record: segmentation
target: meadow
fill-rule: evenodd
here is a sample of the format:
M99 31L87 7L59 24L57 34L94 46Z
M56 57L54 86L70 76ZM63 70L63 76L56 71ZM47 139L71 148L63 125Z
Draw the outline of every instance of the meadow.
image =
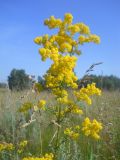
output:
M31 90L19 91L26 88L21 87L23 81L18 83L19 77L11 88L9 82L9 89L14 89L16 84L20 85L16 90L20 92L11 91L8 89L0 91L0 133L1 131L0 140L0 159L3 160L120 160L120 137L119 133L120 125L119 127L120 115L119 113L120 109L120 92L116 91L113 92L103 91L96 87L95 82L84 84L87 80L87 75L93 70L95 66L102 63L93 64L86 72L81 81L81 87L77 84L78 78L74 71L78 59L77 56L82 54L79 47L85 43L90 43L100 44L100 37L90 31L89 27L83 23L77 23L73 24L73 15L70 13L66 13L63 20L51 16L47 19L44 20L44 25L51 29L58 29L57 34L51 35L44 34L46 35L35 37L34 42L41 47L39 49L39 53L42 61L46 61L46 59L50 59L52 63L50 67L46 72L44 76L45 81L45 85L34 82ZM14 82L15 79L9 78Z
M49 91L43 91L38 95L36 95L31 91L12 92L6 89L0 89L0 142L4 142L11 143L17 146L17 143L21 140L27 140L28 143L21 155L18 151L18 154L15 150L14 152L10 153L5 152L0 155L1 160L18 160L26 155L26 152L28 156L35 155L37 156L44 153L44 152L48 151L48 152L52 150L51 146L52 140L56 127L53 122L54 118L51 113L51 106L54 105L54 98ZM81 137L79 138L78 142L74 141L74 142L70 140L66 143L63 142L60 146L59 151L59 155L58 159L63 160L119 160L120 158L120 91L114 91L110 92L106 91L102 91L102 95L100 97L94 96L93 99L93 104L90 106L84 106L84 112L88 117L93 118L93 117L103 123L103 128L101 132L101 139L97 141L93 141L92 139ZM36 121L34 121L28 125L24 126L30 119L29 115L24 116L18 112L19 109L23 102L32 101L33 103L39 99L45 99L47 102L47 106L48 110L39 112L35 117ZM74 126L74 121L80 121L79 116L77 120L72 115L71 126Z

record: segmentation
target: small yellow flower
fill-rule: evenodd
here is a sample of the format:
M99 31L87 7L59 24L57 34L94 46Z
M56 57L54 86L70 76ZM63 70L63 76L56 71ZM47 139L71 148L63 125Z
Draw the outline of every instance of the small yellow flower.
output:
M66 13L64 17L64 19L65 23L70 24L72 23L73 17L71 13Z
M40 36L41 37L36 37L34 40L35 43L37 44L41 44L42 42L42 37Z
M68 136L72 139L74 140L78 139L79 135L79 133L73 131L72 128L67 128L64 130L64 134Z
M14 150L14 145L11 143L7 143L3 142L5 143L0 143L0 152L4 150L9 150L7 151Z
M90 41L95 43L98 44L100 43L100 37L94 34L93 34L89 36L89 39Z
M48 154L46 152L45 156L41 157L42 158L38 157L26 157L21 160L53 160L54 156L52 153Z
M25 112L25 113L33 107L33 104L30 102L25 102L21 107L20 109L19 107L19 112Z
M76 125L75 128L76 130L80 130L80 126L78 125Z
M44 110L45 108L46 101L44 100L39 100L38 103L37 107Z
M75 24L76 25L71 25L68 27L68 31L73 35L76 33L80 32L80 30L79 26Z
M19 145L21 147L25 147L28 143L28 141L24 140L25 141L21 141Z
M21 141L18 145L18 149L17 152L20 154L23 152L28 143L28 141L26 140Z
M68 43L62 43L60 46L60 50L63 52L71 52L72 48L72 46Z

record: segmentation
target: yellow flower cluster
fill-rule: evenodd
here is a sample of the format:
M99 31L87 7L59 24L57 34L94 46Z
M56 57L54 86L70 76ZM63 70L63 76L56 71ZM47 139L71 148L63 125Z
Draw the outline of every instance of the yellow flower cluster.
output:
M61 117L65 116L69 113L77 114L78 115L82 115L83 113L82 109L78 108L80 107L75 104L73 102L72 104L67 106L67 107L63 109L59 112L56 112L56 115ZM68 99L67 99L65 104L67 105L68 103ZM60 103L63 104L65 103Z
M44 110L45 108L46 101L44 100L39 100L37 106L39 108Z
M67 128L64 130L64 134L68 136L72 139L74 140L78 139L79 135L78 130L79 132L80 128L78 125L73 128L71 127L72 128Z
M80 30L79 26L75 24L76 25L71 25L68 27L68 31L72 34L70 35L73 35L78 32L80 32Z
M59 94L59 87L69 87L76 88L78 87L76 83L77 79L76 74L75 76L74 69L76 64L77 58L72 54L74 53L79 54L80 52L78 48L78 45L83 43L86 42L93 42L98 43L99 41L99 37L90 33L90 30L88 26L83 23L79 23L73 24L72 25L73 17L70 13L66 13L63 22L61 19L57 19L53 16L52 15L49 19L45 20L44 24L48 26L50 28L58 28L58 34L53 35L51 36L47 35L36 37L33 41L38 44L44 46L38 50L41 56L43 61L49 58L53 61L53 63L47 72L46 76L45 74L46 85L48 88L55 89L53 92L56 96L57 94L57 89ZM67 101L67 96L60 96L58 100L62 103ZM79 40L74 40L72 35L76 34L74 33L79 33L80 35L78 39ZM62 54L67 53L65 56ZM89 35L86 38L85 35ZM61 93L63 92L62 90Z
M33 104L30 102L26 102L20 107L19 112L26 112L33 107Z
M58 55L59 57L58 50L57 48L50 48L52 49L45 48L41 48L40 47L39 52L41 56L43 61L44 61L48 58L52 59L54 61L58 60Z
M50 28L58 28L58 34L50 36L46 35L42 36L39 36L34 39L34 42L39 45L42 45L43 47L39 49L39 52L41 56L43 61L47 59L45 58L49 58L53 60L54 61L55 61L57 57L58 60L58 55L61 53L69 53L71 56L71 53L74 53L79 54L80 52L78 48L78 45L87 42L91 42L98 43L100 42L100 38L96 35L90 33L90 30L88 26L83 23L80 23L72 24L73 18L72 14L68 13L66 13L63 21L61 19L57 19L53 16L52 16L48 19L45 20L44 24L48 26ZM75 40L73 39L73 35L75 34L78 33L80 34L79 38ZM86 34L89 37L85 37Z
M25 147L28 143L28 141L26 140L24 140L20 142L19 146L21 147Z
M82 44L88 42L93 42L97 44L101 43L100 42L100 40L99 36L95 35L96 34L92 34L87 37L82 35L79 36L78 40L80 44Z
M73 17L70 13L66 13L64 17L64 22L67 24L71 24L73 19Z
M84 88L84 87L79 90L81 91L75 91L74 93L78 100L80 101L84 101L89 105L93 104L92 103L92 99L91 101L90 96L97 94L95 95L101 95L101 90L97 88L96 89L95 83L91 83L93 84L88 84L86 88Z
M81 114L79 115L83 114L82 108L81 110L80 107L73 102L74 101L68 100L67 105L68 105L68 109L67 107L65 111L68 112L76 114Z
M61 104L66 104L68 101L68 96L66 96L62 95L62 97L58 97L56 96L58 95L53 94L57 97L57 103L58 102ZM56 94L57 94L57 93L56 92Z
M40 158L41 157L26 157L21 160L53 160L54 156L51 152L50 154L45 154L45 156Z
M19 112L21 112L26 113L28 110L33 109L35 111L40 110L38 109L42 109L45 110L45 106L46 102L45 100L40 100L36 103L38 104L34 104L30 102L26 102L19 108Z
M41 44L42 42L42 37L40 35L38 38L37 36L34 40L35 43L37 44Z
M12 143L0 143L0 152L4 150L9 150L7 151L14 150L14 147Z
M83 34L90 35L90 30L88 26L83 23L79 23L75 24L80 28L80 34Z
M60 98L57 100L60 101L61 99L66 97L66 101L67 100L68 94L66 90L64 89L57 88L53 88L53 94L57 96L56 97Z
M87 117L87 119L86 117L82 125L82 130L86 136L90 136L97 140L100 139L99 133L102 128L102 124L96 120L94 119L93 121L89 121L91 120Z
M70 25L69 25L67 29L70 33L72 35L76 34L77 33L83 34L90 35L90 30L88 26L83 23L76 23L78 24Z
M51 29L56 28L60 28L66 24L71 24L73 19L73 17L70 13L66 13L64 17L64 18L63 22L61 19L57 19L53 16L52 16L48 19L45 20L44 23L46 25Z
M45 110L46 101L44 100L39 100L37 104L33 106L33 108L35 112L41 109L41 110Z
M66 53L72 53L73 49L73 47L77 46L77 42L74 40L73 40L71 36L66 33L63 33L59 32L58 35L56 35L55 41L57 45L59 52L63 53L66 52L64 53L68 52Z
M46 25L51 29L53 28L57 28L61 26L62 22L62 20L61 19L57 19L53 16L49 17L51 18L45 20L44 23Z
M94 34L93 34L89 36L89 42L93 42L97 44L101 43L100 42L100 37Z
M62 52L71 52L72 48L72 45L68 43L64 42L66 43L62 43L60 46L61 53Z
M17 152L20 154L23 152L25 147L27 146L28 142L27 140L25 140L21 141L18 145L18 149Z
M60 56L58 60L59 61L57 61L53 64L52 64L47 73L45 76L46 82L47 87L53 88L58 87L62 85L70 87L75 88L77 87L76 80L77 82L77 78L74 73L73 70L76 64L76 57L73 56L71 57L68 55L64 56Z
M71 113L77 114L81 114L79 115L83 114L83 112L77 105L73 105L70 109Z

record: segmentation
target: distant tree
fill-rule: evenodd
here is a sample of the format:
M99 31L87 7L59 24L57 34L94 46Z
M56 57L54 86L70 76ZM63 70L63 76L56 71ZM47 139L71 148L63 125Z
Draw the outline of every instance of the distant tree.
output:
M3 82L0 82L0 88L6 88L7 86L7 84Z
M44 88L45 84L45 81L43 77L39 76L38 77L38 83L40 83Z
M8 77L8 84L10 89L13 90L18 90L16 91L27 89L30 87L30 81L32 80L30 80L28 75L27 75L23 69L19 70L17 69L13 69Z
M87 79L86 83L83 83L83 87L84 86L89 83L95 82L97 87L102 89L109 90L120 90L120 78L117 77L112 75L108 76L104 76L98 75L100 76L94 75L89 75L88 79ZM80 84L80 80L79 79L78 84Z

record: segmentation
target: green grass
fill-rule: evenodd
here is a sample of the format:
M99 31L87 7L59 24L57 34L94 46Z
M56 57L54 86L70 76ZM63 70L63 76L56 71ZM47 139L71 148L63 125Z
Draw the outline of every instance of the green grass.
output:
M36 97L35 94L30 91L29 96L27 95L28 91L20 92L12 92L2 89L0 91L0 142L10 142L16 145L20 140L27 139L28 141L28 145L25 151L28 154L38 155L41 153L48 152L52 150L51 146L48 147L51 139L55 131L55 127L50 123L53 118L50 110L46 113L47 112L38 113L37 118L37 122L34 122L25 128L19 128L20 124L25 123L25 120L29 119L29 115L24 119L22 115L17 111L23 102L30 101L34 102L40 99L47 99L47 106L51 109L50 107L54 104L54 99L51 94L46 91L42 92L39 96ZM101 140L97 142L85 137L81 136L78 143L70 141L67 142L67 144L63 142L59 149L60 151L58 160L73 160L71 159L78 160L120 160L120 92L116 91L112 92L106 92L108 91L102 93L102 97L93 97L93 105L89 107L84 108L86 115L91 118L95 118L103 123L103 129L101 133ZM2 160L19 160L17 153L13 153L13 158L8 157L7 155L1 156ZM73 126L76 120L73 116L71 122ZM77 119L77 120L79 124L79 119ZM40 148L42 144L42 149Z

